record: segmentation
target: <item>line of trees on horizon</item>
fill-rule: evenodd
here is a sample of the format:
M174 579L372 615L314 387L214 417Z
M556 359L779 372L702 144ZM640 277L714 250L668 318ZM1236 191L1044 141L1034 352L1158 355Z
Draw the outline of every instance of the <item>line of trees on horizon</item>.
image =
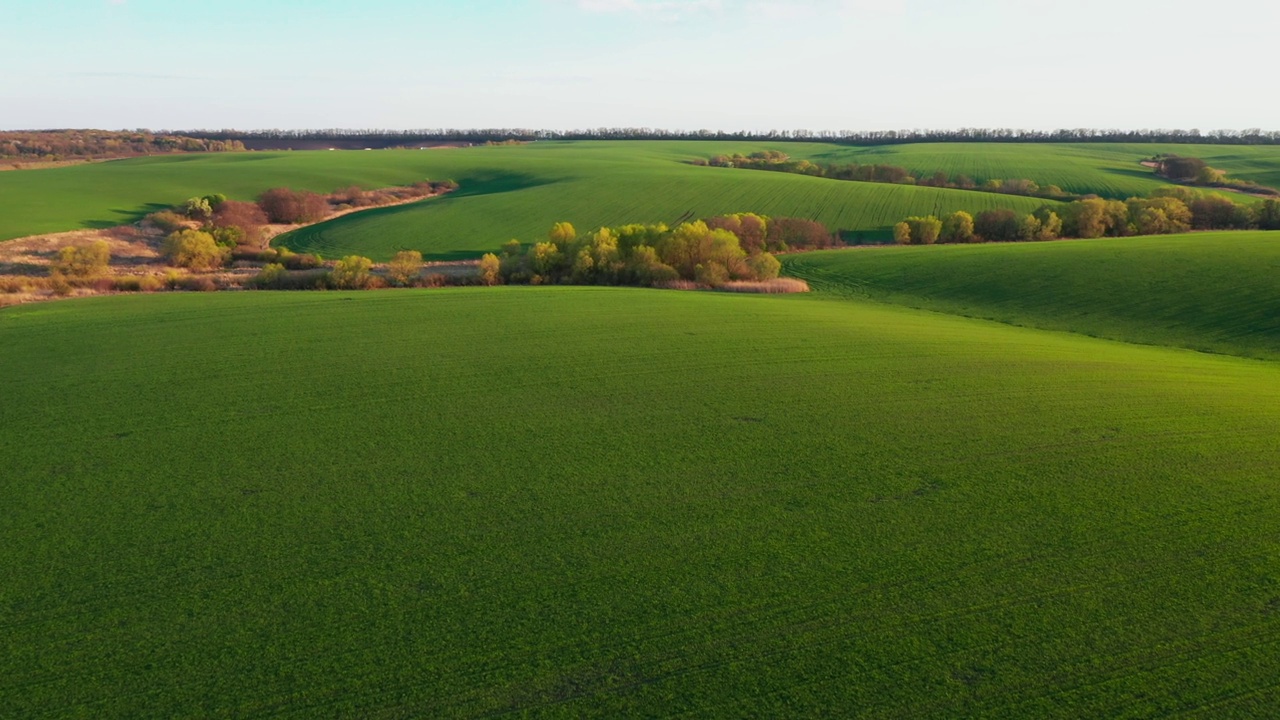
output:
M1047 131L1007 128L914 129L880 131L830 130L815 131L804 129L756 131L748 130L673 130L643 127L601 127L566 130L518 128L447 128L402 130L380 129L263 129L250 131L201 129L184 131L179 134L196 138L223 140L366 140L380 143L526 141L553 140L671 140L780 141L815 141L862 145L878 145L939 142L1074 143L1123 142L1132 143L1182 143L1236 145L1280 145L1280 131L1257 128L1202 131L1197 129L1137 129L1133 130L1082 128Z

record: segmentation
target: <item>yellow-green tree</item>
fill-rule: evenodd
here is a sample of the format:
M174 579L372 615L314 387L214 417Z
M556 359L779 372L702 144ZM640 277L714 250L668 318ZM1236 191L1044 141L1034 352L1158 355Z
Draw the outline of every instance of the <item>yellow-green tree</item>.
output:
M911 243L911 226L905 222L899 222L893 227L894 241L898 244L905 245Z
M165 257L174 265L197 271L207 271L215 269L223 265L229 255L229 249L218 245L215 239L210 233L189 229L175 232L166 237L162 247Z
M567 247L577 238L577 234L573 225L567 222L558 222L553 225L548 235L549 241L560 247Z
M342 289L364 289L371 283L371 271L373 264L369 258L352 255L343 258L336 263L330 274L330 281L335 288Z
M101 276L108 269L110 258L110 248L107 242L100 240L86 245L65 247L60 249L56 258L51 265L51 272L67 276L81 278L93 278Z
M411 284L420 273L423 266L423 257L420 251L404 250L396 254L388 266L388 274L397 285L405 286Z
M940 238L943 242L952 243L965 243L972 242L974 238L974 220L972 215L964 211L956 211L946 216L943 220Z
M492 253L486 253L480 261L478 274L481 284L488 286L493 286L501 283L501 262L497 255Z

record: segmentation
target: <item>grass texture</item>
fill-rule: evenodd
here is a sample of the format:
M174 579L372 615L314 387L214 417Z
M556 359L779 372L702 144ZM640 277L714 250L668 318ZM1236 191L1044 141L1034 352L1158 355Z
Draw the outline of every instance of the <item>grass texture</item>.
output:
M785 257L784 273L805 279L817 291L849 298L866 298L960 315L1145 344L1164 345L1257 358L1280 359L1280 295L1276 291L1276 279L1280 274L1280 232L1220 232L1183 235L1054 242L922 247L887 247L799 254Z
M0 548L0 707L15 717L331 716L749 716L984 717L1263 716L1280 702L1280 451L1280 370L1274 364L1052 333L866 302L601 288L509 288L355 293L234 293L116 297L0 310L0 468ZM1003 250L925 248L938 254Z

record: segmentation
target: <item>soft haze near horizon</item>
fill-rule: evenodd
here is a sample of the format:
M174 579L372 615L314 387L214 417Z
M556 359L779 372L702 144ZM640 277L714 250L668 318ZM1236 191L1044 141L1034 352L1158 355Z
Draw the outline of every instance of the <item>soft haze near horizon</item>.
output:
M662 128L859 130L974 127L1061 128L1280 128L1280 107L1270 75L1272 38L1280 17L1280 2L1253 0L1208 5L1181 0L1082 0L1069 4L1037 0L514 0L366 0L362 3L226 0L215 4L156 0L7 1L5 42L0 47L0 129L80 127L177 129L218 128L658 127Z

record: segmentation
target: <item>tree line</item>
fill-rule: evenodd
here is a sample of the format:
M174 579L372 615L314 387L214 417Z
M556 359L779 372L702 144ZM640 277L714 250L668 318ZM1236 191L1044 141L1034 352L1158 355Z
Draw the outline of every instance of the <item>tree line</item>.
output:
M129 157L156 154L190 152L229 152L246 150L243 141L230 138L199 138L174 134L145 131L48 130L44 131L0 131L0 159L36 162L42 162L72 159L97 159Z
M936 142L1023 143L1185 143L1231 145L1280 145L1280 130L1265 131L1260 128L1211 130L1147 129L1129 130L1084 128L1047 131L1007 128L911 129L883 131L824 130L814 131L805 129L756 131L748 130L676 130L642 127L602 127L566 130L515 128L460 129L450 128L404 130L376 129L309 129L293 130L271 129L247 131L228 129L182 131L186 136L216 140L365 140L378 143L461 142L564 140L711 140L734 141L815 141L861 145L881 145Z
M634 224L611 228L606 226L588 234L579 234L569 222L555 223L545 239L526 246L516 239L509 242L499 252L486 254L479 265L482 284L529 284L626 285L656 287L701 286L719 288L741 283L766 283L777 279L781 266L774 253L835 247L842 244L826 226L811 220L744 213L718 216L679 224L673 229L664 224Z
M694 165L775 171L838 180L923 186L978 191L1062 200L1076 199L1080 196L1067 193L1055 185L1042 186L1029 179L990 179L980 183L963 174L952 177L942 170L923 177L914 175L904 167L886 164L817 164L805 159L793 160L785 153L773 149L749 154L716 155L707 160L694 160Z
M1251 208L1237 204L1224 197L1181 186L1159 188L1149 198L1133 197L1126 201L1085 198L1058 206L1046 205L1027 215L1003 208L986 210L975 215L960 210L940 218L932 215L909 217L893 226L894 241L900 244L1037 241L1065 238L1091 238L1182 233L1198 230L1280 230L1280 200L1268 199Z
M1262 185L1256 182L1237 179L1228 177L1226 172L1209 166L1205 161L1199 158L1167 154L1161 154L1151 158L1145 163L1154 166L1157 175L1173 181L1202 186L1232 189L1260 195L1280 196L1280 190Z

